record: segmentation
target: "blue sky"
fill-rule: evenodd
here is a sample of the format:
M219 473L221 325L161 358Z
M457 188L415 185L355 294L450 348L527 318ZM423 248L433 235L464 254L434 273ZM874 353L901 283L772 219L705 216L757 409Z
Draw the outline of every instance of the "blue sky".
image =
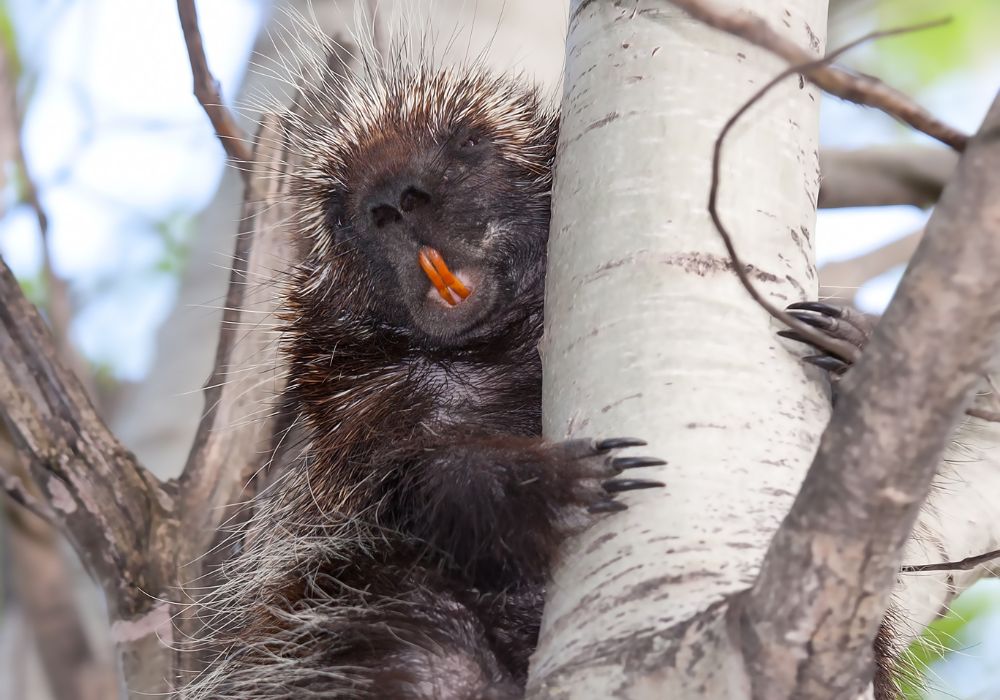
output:
M27 74L37 76L25 120L24 143L29 165L50 218L51 249L55 271L71 281L77 297L84 300L71 334L86 355L124 378L139 379L145 374L152 356L155 331L173 303L178 276L158 268L163 261L168 237L181 227L169 225L196 214L212 198L224 166L224 155L191 91L191 74L173 0L91 0L82 3L59 0L18 0L11 4ZM223 85L239 85L265 5L257 0L214 0L198 4L208 60ZM42 262L36 219L27 207L18 207L0 222L0 251L18 275L34 275Z

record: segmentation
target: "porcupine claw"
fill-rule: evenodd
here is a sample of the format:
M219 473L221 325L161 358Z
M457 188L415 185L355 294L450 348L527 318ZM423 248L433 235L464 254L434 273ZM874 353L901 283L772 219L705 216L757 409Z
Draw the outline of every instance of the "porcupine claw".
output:
M420 249L419 260L421 267L439 294L449 305L454 306L461 300L467 298L471 292L449 269L440 253L435 249L429 246L425 246ZM453 294L460 299L456 300Z

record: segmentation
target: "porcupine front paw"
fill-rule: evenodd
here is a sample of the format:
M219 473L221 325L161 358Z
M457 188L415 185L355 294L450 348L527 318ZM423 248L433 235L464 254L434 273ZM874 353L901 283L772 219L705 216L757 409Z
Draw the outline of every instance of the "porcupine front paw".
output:
M819 348L798 332L793 330L777 331L780 336L810 345L818 353L801 358L805 361L827 371L830 381L836 383L857 360L868 341L878 319L847 306L840 306L818 301L805 301L790 304L787 308L789 314L822 332L834 345L833 349Z
M560 543L569 534L587 525L595 515L625 510L626 506L618 497L626 491L662 487L663 482L622 475L630 469L665 464L660 458L618 455L619 450L647 444L634 438L578 439L552 443L536 438L513 436L486 436L432 451L407 468L397 496L397 520L461 570L467 571L475 582L496 577L496 572L517 572L522 579L544 579Z
M646 456L615 456L618 451L625 448L646 446L647 442L636 438L610 438L602 440L576 439L552 444L547 447L557 465L563 486L567 489L564 501L566 505L576 504L585 507L591 513L611 513L627 509L627 505L616 497L627 491L663 487L663 483L655 480L622 476L627 470L643 467L659 466L667 463L658 458Z

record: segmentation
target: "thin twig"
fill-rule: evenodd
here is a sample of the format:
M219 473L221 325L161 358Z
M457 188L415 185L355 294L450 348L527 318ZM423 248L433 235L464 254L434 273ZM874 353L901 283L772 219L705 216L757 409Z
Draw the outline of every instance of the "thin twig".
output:
M208 65L198 21L194 0L177 0L178 13L188 52L194 81L194 93L208 116L222 145L231 159L238 165L245 183L250 177L246 166L252 156L246 135L236 122L232 114L223 103L220 85L211 72Z
M149 523L165 511L170 498L165 489L132 456L102 422L80 382L58 354L49 331L33 305L23 295L14 276L0 258L0 410L16 447L26 459L32 479L55 498L51 489L65 502L55 513L57 522L117 610L149 605L138 584L148 572L149 548L159 546L163 531L151 532Z
M741 118L774 87L791 75L804 74L817 67L829 64L851 49L874 39L916 31L933 25L922 24L916 26L872 32L830 53L824 57L785 69L759 89L728 119L716 139L713 150L711 181L708 204L708 212L726 248L741 284L754 300L773 317L792 328L812 345L842 357L855 358L859 352L854 346L826 335L772 304L754 285L747 270L747 266L736 251L731 234L722 222L718 209L718 194L720 185L722 149L727 136Z
M799 64L791 73L800 73L826 92L854 103L877 108L886 113L958 151L964 150L968 136L938 119L914 102L911 98L873 76L851 73L842 68L830 65L832 57L817 62L810 53L777 32L760 17L744 12L726 12L701 0L667 0L694 18L717 29L740 37L781 57L791 64ZM908 31L942 25L948 19L928 23L903 31ZM867 38L901 33L901 31L874 33Z
M22 199L32 210L36 218L42 245L42 268L47 300L46 309L50 326L53 332L59 352L78 376L91 396L95 396L95 389L86 363L69 341L69 328L72 318L72 308L69 286L65 280L55 272L50 249L49 219L35 182L29 169L21 137L23 130L23 109L17 104L16 96L12 94L8 107L13 118L16 135L14 146L14 160L21 179Z
M955 571L970 570L995 559L1000 558L1000 549L999 549L955 561L931 564L913 565L905 565L900 568L900 572L907 573Z

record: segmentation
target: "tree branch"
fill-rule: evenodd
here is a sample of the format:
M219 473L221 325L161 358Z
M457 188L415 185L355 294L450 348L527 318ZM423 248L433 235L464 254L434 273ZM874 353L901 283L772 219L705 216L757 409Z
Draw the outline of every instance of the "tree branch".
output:
M68 566L67 555L50 524L21 512L10 512L7 519L7 542L11 565L10 577L17 604L24 612L26 621L30 626L46 681L54 700L106 700L120 696L118 673L102 654L96 653L83 620L78 600L79 574Z
M838 404L804 484L792 508L773 539L754 587L742 602L739 617L755 698L849 698L857 694L869 677L870 650L900 564L902 550L928 491L944 448L1000 338L1000 242L1000 207L997 203L995 174L1000 173L1000 102L998 98L958 167L956 177L949 183L895 297L858 364L847 377Z
M1000 558L1000 549L996 549L985 553L964 558L957 561L917 565L905 565L900 568L901 573L937 572L944 571L965 571L973 569L983 564Z
M194 0L177 0L178 14L183 32L191 66L194 82L194 93L210 120L221 143L229 156L240 168L245 182L249 179L249 174L243 165L249 162L252 156L246 135L236 122L233 116L223 103L220 85L210 71L205 53Z
M298 163L279 116L270 114L263 116L251 162L247 164L248 189L236 245L215 363L204 389L205 409L180 481L181 500L186 522L195 523L190 531L195 553L212 552L210 558L224 560L228 555L218 547L225 533L217 533L219 526L230 519L255 495L260 484L256 477L267 471L282 450L289 448L286 439L292 427L280 425L285 418L280 401L286 375L277 355L280 325L277 315L281 301L281 285L300 259L297 238L288 226L292 216L286 178L276 176ZM357 60L346 38L334 38L326 63L331 70L348 70L350 62ZM296 103L289 108L292 112L303 108Z
M716 139L713 147L711 176L707 207L709 215L724 245L740 284L755 301L774 318L790 327L810 344L838 356L854 361L860 356L860 350L851 344L818 331L781 308L757 288L751 279L752 268L745 264L737 250L732 235L722 220L719 208L719 198L723 149L728 137L738 122L767 94L787 78L797 73L806 73L815 68L828 65L848 51L870 40L910 31L910 27L873 32L830 52L825 56L807 63L788 67L764 84L725 122Z
M801 73L826 92L855 103L877 108L958 151L964 150L968 136L939 120L914 102L909 97L871 76L851 73L839 67L815 62L816 45L812 54L777 32L760 17L746 12L727 12L703 0L667 0L672 4L684 10L692 17L715 28L740 37L779 56L792 65L802 64Z
M275 116L266 116L258 135L251 175L252 191L245 200L241 229L238 234L213 372L204 388L205 410L179 484L192 550L196 555L212 550L221 524L255 494L254 476L270 459L285 377L277 358L278 311L281 283L294 266L296 251L286 223L290 217L287 207L275 205L287 200L282 178L272 176L290 161L291 155L284 146L282 131Z
M825 208L900 205L911 205L926 208L936 203L957 162L957 156L953 151L931 146L904 145L900 146L879 146L853 150L826 149L820 151L820 167L822 178L818 207Z
M45 325L32 304L26 300L9 268L0 260L0 406L17 448L28 460L31 473L48 501L63 533L70 539L86 566L103 587L112 608L144 607L150 602L144 598L147 551L154 514L167 496L155 481L119 443L99 419L77 377L61 363Z

